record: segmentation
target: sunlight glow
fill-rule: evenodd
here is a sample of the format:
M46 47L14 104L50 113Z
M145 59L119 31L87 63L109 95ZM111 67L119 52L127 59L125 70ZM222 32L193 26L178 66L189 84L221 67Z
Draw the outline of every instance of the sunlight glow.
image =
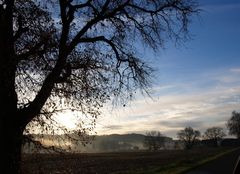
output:
M66 127L66 128L71 130L76 129L77 125L76 125L78 122L78 118L75 112L70 111L72 110L68 110L61 113L59 113L55 116L55 120L61 124L62 126Z

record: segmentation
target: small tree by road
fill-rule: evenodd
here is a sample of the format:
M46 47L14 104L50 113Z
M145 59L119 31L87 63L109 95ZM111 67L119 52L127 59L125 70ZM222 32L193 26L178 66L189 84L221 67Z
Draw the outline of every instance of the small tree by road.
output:
M229 130L229 134L232 135L236 136L239 140L240 138L240 112L233 111L232 114L231 118L229 119L227 123L227 127Z
M217 146L219 141L225 136L226 136L226 135L223 130L223 128L219 127L210 127L212 128L208 128L205 132L203 136L204 139L209 140L213 142L215 146Z
M196 130L195 130L191 127L186 127L185 129L181 130L177 133L177 135L179 139L180 140L184 142L185 149L191 149L194 145L198 139L201 135L200 131Z

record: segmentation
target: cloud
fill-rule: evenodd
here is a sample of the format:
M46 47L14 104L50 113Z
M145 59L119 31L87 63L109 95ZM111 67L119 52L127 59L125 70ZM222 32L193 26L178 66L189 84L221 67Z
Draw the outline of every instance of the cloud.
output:
M193 127L200 127L204 124L203 121L189 120L181 120L173 121L167 120L169 121L159 121L158 125L159 123L159 125L163 125L167 127L173 128L177 128L190 127L188 126Z
M121 125L109 125L104 127L105 129L114 130L119 130L123 128L123 126Z
M240 68L232 68L231 67L230 72L236 73L240 73Z
M144 133L150 130L157 130L168 136L176 137L176 132L187 126L190 126L201 131L203 133L208 127L217 126L226 127L226 122L230 117L233 110L239 109L240 97L240 80L238 76L234 76L235 70L234 71L227 69L229 70L221 70L213 72L208 72L208 74L199 74L199 81L194 82L190 81L187 85L179 84L171 84L164 87L164 84L160 86L156 86L153 91L155 91L157 95L155 95L153 99L144 98L140 97L132 102L130 106L119 108L108 113L97 122L106 126L98 127L98 132L101 134L140 132ZM162 90L173 89L174 87L177 91L181 87L180 91L186 91L184 92L170 92L162 93ZM232 78L232 82L222 81L223 77ZM203 84L209 84L207 85L201 85Z

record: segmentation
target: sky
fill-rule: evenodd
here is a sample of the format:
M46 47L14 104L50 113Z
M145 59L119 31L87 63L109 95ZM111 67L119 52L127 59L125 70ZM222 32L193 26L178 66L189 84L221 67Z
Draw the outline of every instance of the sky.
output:
M233 110L240 111L240 33L240 0L199 0L201 11L198 17L194 17L190 25L189 30L192 38L183 45L177 47L170 43L166 43L166 48L154 54L149 50L144 50L143 55L149 57L150 62L155 69L153 85L150 91L152 98L140 96L136 96L135 100L127 104L126 107L119 107L114 109L110 106L105 108L105 112L97 121L96 129L97 134L130 133L144 133L147 131L156 130L162 132L164 135L176 138L176 132L187 126L190 126L203 132L208 128L214 126L218 126L223 127L226 131L226 122L230 117Z

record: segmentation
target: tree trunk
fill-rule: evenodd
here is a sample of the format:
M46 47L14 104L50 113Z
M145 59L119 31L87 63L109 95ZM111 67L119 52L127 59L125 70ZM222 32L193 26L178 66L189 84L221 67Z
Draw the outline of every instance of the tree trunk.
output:
M21 129L11 126L14 123L5 123L5 126L1 127L1 138L2 142L1 153L1 168L0 173L3 174L17 174L21 173L21 156L22 138L23 132Z
M21 116L18 112L17 107L17 95L15 91L15 73L11 72L11 68L7 69L1 66L0 67L0 128L1 148L0 146L1 152L0 156L1 162L0 174L15 174L20 173L21 150L23 131L25 127Z
M21 117L17 110L17 96L15 91L15 87L13 82L14 78L10 76L9 78L6 78L5 73L1 71L0 70L1 75L5 74L5 78L1 78L0 87L0 124L1 152L0 156L1 164L0 173L3 174L16 174L20 173L21 151L23 131L25 127L26 126L22 126Z
M0 133L1 143L0 147L1 151L0 158L1 162L0 173L3 174L16 174L20 173L21 152L22 138L23 131L25 126L21 123L21 117L18 113L17 106L17 95L15 89L15 77L17 62L15 54L13 36L13 13L12 9L14 1L10 0L6 2L6 7L0 6Z

